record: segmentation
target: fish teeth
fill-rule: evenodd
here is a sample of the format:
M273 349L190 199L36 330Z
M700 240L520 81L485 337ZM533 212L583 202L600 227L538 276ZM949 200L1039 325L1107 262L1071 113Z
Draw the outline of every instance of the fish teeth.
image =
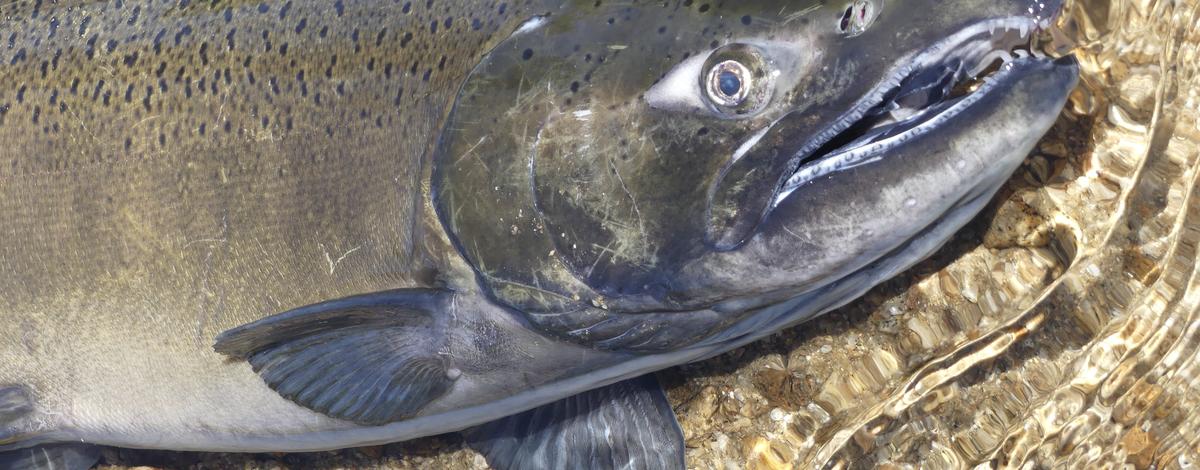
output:
M970 73L971 76L976 77L998 59L1000 59L1006 63L1014 59L1012 56L1007 50L994 50L985 55L972 69Z

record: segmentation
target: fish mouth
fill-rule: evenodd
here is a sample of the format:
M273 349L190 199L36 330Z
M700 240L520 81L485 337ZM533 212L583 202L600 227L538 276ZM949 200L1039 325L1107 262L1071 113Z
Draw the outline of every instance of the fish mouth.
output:
M797 188L824 176L881 159L893 148L916 136L932 131L950 119L970 109L973 104L996 89L1001 80L1012 76L1021 63L1056 60L1038 51L1036 34L1050 25L1052 18L1008 17L982 21L967 27L907 60L845 114L796 153L798 157L795 169L781 185L772 206L778 206Z

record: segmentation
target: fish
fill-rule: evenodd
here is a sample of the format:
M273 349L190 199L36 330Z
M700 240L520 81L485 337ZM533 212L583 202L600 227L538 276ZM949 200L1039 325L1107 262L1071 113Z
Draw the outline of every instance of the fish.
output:
M983 208L1054 122L1078 79L1073 57L1047 57L1032 44L1061 8L1059 2L1026 0L650 2L556 1L501 2L134 1L22 3L4 7L0 83L0 273L0 468L88 468L100 458L96 446L237 452L330 450L457 432L495 468L685 468L682 432L653 372L721 354L842 306L930 255Z

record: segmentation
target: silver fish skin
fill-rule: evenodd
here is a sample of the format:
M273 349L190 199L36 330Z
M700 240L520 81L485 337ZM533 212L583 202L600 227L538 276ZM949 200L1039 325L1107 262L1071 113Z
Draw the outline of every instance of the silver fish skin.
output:
M986 204L1057 117L1077 79L1077 64L1024 51L1036 30L1048 26L1060 4L1025 0L793 2L447 2L185 1L22 3L0 9L0 49L0 163L0 426L0 463L35 445L68 463L92 458L84 449L44 445L69 442L142 448L217 451L309 451L385 443L459 430L497 468L584 466L683 467L682 435L662 392L647 373L720 354L843 305L934 252Z

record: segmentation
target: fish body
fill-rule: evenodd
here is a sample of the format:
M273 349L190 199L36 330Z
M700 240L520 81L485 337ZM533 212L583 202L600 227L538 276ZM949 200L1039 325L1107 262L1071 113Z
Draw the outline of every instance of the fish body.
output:
M482 9L474 2L440 2L437 7L369 2L63 2L5 6L4 39L14 38L0 71L5 90L0 137L6 144L0 197L10 238L0 246L0 291L5 292L0 383L22 385L36 403L37 415L3 427L6 444L16 439L82 439L119 445L205 448L214 445L197 438L196 429L258 429L281 436L339 427L338 423L279 399L249 369L231 365L211 348L215 334L288 308L354 294L431 282L428 272L441 247L424 235L421 194L422 161L463 77L499 31L516 29L526 14L520 6ZM226 441L237 448L236 430ZM150 415L159 425L144 425Z
M8 60L1 68L0 149L0 293L0 451L15 459L60 442L184 450L304 451L383 443L463 429L495 467L559 466L602 455L608 465L682 466L681 435L649 372L719 354L839 306L931 253L981 208L1052 122L1076 78L1073 62L1018 54L970 93L958 92L998 50L1010 50L1048 22L1057 6L1027 2L958 2L932 16L888 2L743 2L728 6L681 2L610 5L599 2L427 2L145 2L18 4L7 8ZM553 455L521 447L539 429L557 429ZM647 419L600 445L600 431L611 432L612 415ZM562 419L563 408L590 410L588 420ZM84 454L55 451L65 461Z

